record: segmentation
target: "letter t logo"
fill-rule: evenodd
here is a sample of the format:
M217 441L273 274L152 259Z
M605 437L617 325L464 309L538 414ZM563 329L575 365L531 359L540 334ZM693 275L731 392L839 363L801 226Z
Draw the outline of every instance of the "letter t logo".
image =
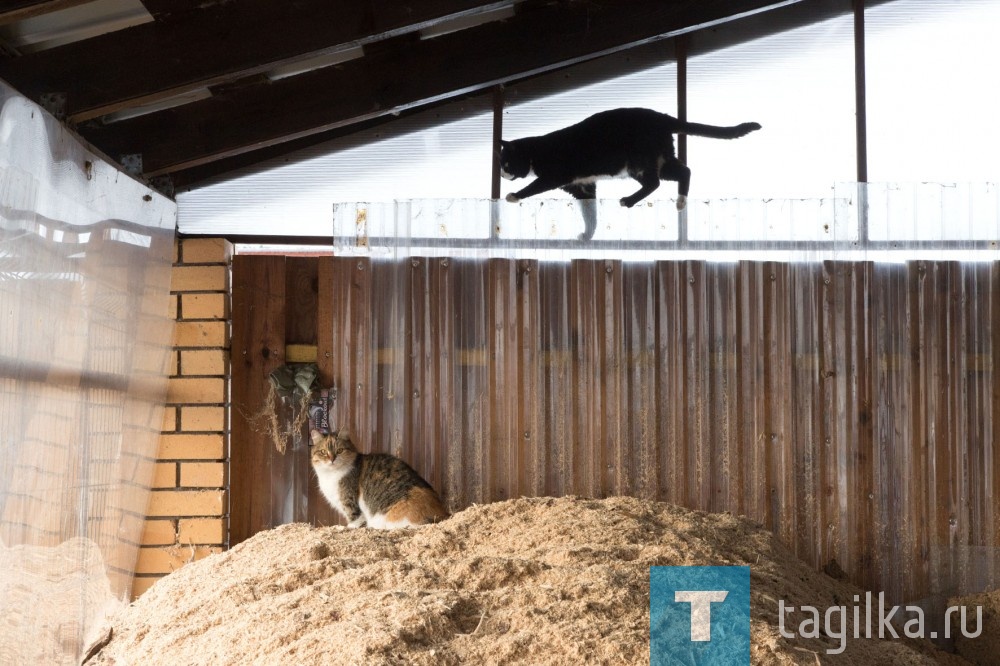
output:
M711 640L711 602L724 602L728 594L728 591L696 591L676 590L674 602L683 602L691 604L690 641L704 642Z

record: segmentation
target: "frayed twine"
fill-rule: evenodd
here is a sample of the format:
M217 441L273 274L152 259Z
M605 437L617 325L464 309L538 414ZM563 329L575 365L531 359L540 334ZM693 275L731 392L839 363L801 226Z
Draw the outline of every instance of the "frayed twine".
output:
M295 435L301 433L308 420L311 393L302 393L297 391L292 395L300 394L298 401L292 403L293 418L287 428L283 429L278 411L279 398L277 389L271 384L262 407L258 412L247 417L248 424L256 432L266 434L274 445L277 452L283 455L286 451L289 443Z

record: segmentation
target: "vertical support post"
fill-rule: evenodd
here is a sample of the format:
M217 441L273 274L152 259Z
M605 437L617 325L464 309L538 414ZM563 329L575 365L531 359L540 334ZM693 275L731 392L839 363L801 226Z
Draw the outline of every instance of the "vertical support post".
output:
M500 170L499 159L501 147L503 116L504 97L502 83L493 87L493 133L492 137L493 155L492 170L491 193L491 198L495 200L500 198Z
M854 28L854 49L856 116L856 142L859 224L859 243L863 246L868 243L868 212L867 189L868 176L867 153L867 131L865 61L865 23L864 18L865 0L853 0Z
M682 122L687 122L687 57L689 37L685 34L675 38L675 45L677 76L677 109L678 119ZM683 163L687 164L687 134L678 134L677 141L678 159Z
M677 109L678 119L682 122L687 122L687 60L689 37L685 34L674 39L677 68ZM687 209L678 212L678 244L685 245L688 239ZM682 163L687 164L687 134L678 133L677 138L677 156Z
M503 124L504 93L502 83L493 87L493 124L492 147L491 198L491 205L490 238L495 239L499 237L500 161L499 163Z

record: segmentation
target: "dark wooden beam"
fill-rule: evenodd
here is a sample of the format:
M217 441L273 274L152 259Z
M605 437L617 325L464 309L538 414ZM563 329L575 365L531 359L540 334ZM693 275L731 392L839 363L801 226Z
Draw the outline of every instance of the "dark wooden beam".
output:
M3 25L64 9L87 2L89 0L6 0L0 4L0 25Z
M80 126L80 133L111 156L141 151L147 177L180 170L326 130L390 114L580 62L631 47L793 3L797 0L703 0L697 3L635 0L626 13L618 3L577 0L541 6L507 20L405 45L400 50L381 52L353 61L205 100L109 125Z
M249 77L304 58L327 54L433 26L448 20L513 4L516 0L423 0L405 3L382 0L299 0L290 3L267 0L203 3L204 9L193 9L190 0L146 0L150 10L171 20L159 20L0 63L0 76L33 100L50 91L67 94L66 115L71 121L78 122L123 109L156 102L189 91Z
M165 21L174 20L192 11L204 9L214 4L223 4L224 0L216 0L212 1L200 0L141 0L141 2L148 12L158 21Z

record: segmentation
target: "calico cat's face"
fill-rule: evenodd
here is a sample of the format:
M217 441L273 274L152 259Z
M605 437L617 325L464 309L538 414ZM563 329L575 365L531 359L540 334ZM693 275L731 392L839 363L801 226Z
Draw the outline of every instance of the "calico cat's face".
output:
M349 465L353 463L356 451L350 439L349 434L345 431L336 432L324 435L317 430L311 430L312 447L311 458L313 466L320 467Z
M500 162L500 171L502 176L506 179L511 180L528 176L531 171L531 165L530 158L524 154L524 151L513 142L501 141Z

